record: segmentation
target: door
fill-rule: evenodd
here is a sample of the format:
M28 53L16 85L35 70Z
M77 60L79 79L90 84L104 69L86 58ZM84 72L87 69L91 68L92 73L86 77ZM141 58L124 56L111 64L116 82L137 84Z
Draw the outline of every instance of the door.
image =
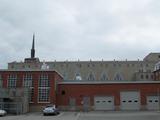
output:
M76 99L71 97L70 99L69 97L69 104L70 110L75 110L76 108Z
M85 111L89 111L90 105L90 97L86 96L84 97L83 98L83 110Z
M160 105L159 100L160 98L157 96L147 96L147 109L150 110L159 110Z
M120 106L121 110L139 110L140 108L140 95L139 91L122 91L124 92L120 92L120 103L121 105Z
M94 104L95 110L114 110L114 97L112 96L95 96L94 99Z

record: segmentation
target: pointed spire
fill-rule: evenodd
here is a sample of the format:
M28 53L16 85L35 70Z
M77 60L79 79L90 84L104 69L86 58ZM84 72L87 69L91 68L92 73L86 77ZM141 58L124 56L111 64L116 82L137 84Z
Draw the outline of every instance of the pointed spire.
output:
M31 58L35 58L35 34L33 34L33 39L31 52Z
M33 40L32 45L32 49L34 49L35 45L34 46L35 38L35 34L33 34Z

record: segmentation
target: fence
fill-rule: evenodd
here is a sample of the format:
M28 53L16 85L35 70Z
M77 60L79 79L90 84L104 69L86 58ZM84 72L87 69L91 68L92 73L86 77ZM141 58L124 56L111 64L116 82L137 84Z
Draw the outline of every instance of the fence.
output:
M23 107L22 103L18 102L0 102L0 109L6 110L8 112L6 113L17 114L22 114L23 112Z

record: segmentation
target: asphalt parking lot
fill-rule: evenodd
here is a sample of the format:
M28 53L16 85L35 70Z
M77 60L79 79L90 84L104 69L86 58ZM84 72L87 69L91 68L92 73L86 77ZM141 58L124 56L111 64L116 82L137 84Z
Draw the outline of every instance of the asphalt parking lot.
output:
M56 116L43 116L43 114L41 113L29 113L21 115L9 115L2 117L0 117L0 120L160 120L160 112L154 111L143 111L137 112L139 111L132 112L122 111L110 112L106 112L95 111L91 112L60 112L62 113Z

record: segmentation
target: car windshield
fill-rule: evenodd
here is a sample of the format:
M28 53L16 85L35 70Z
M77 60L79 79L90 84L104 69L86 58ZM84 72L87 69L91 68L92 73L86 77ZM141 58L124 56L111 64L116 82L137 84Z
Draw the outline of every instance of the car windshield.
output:
M55 105L47 105L46 108L51 107L55 108Z

